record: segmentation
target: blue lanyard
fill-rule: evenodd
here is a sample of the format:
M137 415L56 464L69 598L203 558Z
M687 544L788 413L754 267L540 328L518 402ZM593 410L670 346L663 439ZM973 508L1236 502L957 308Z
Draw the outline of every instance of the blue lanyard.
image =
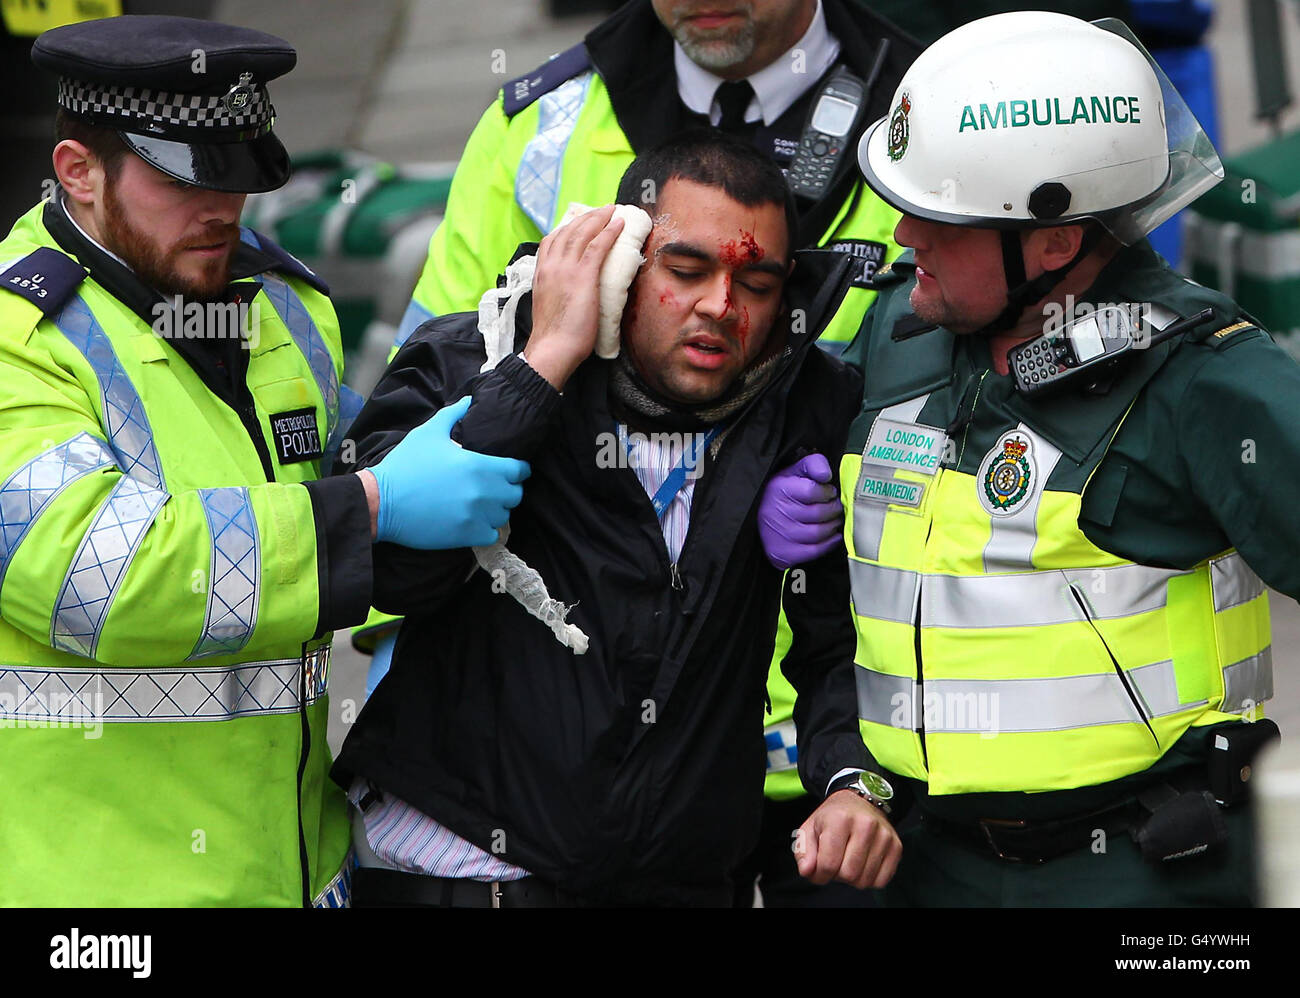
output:
M657 516L661 519L674 498L685 486L687 479L687 468L695 469L699 458L719 432L720 426L715 426L702 436L693 433L683 450L682 457L657 490L651 501ZM620 423L618 429L619 435L630 455L631 447L625 427Z

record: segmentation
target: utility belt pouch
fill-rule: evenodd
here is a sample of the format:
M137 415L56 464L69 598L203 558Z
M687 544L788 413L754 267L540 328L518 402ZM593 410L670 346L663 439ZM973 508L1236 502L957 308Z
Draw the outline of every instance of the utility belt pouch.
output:
M1224 806L1231 806L1249 798L1254 758L1263 747L1280 739L1280 731L1272 720L1265 718L1253 722L1227 725L1215 731L1207 765L1209 788L1216 800Z
M1157 866L1175 860L1203 855L1226 843L1228 834L1226 822L1213 794L1204 790L1179 793L1166 783L1139 794L1138 800L1150 813L1146 820L1134 829L1132 835L1146 861Z

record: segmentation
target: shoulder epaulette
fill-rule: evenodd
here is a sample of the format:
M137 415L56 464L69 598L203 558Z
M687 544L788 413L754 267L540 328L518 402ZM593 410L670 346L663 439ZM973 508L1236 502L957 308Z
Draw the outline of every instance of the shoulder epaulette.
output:
M507 117L512 117L541 97L588 68L592 64L585 43L580 43L560 53L530 72L506 82L503 88L503 110Z
M1245 330L1259 328L1256 324L1248 320L1243 319L1230 324L1210 334L1207 339L1213 343L1219 343L1228 339L1238 333Z
M911 277L915 271L915 264L909 261L897 260L879 267L865 286L872 290L879 290L901 282Z
M326 282L300 260L261 233L246 227L241 227L241 240L247 245L271 258L275 264L274 269L290 276L298 277L323 294L329 295L330 291Z
M11 265L0 276L0 288L21 296L37 307L47 317L58 314L88 274L79 262L64 253L49 247L40 247Z

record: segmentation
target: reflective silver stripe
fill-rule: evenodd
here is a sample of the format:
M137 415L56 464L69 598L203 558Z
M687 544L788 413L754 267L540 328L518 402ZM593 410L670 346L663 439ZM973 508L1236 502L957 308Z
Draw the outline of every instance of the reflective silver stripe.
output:
M913 725L923 721L925 730L933 732L996 734L1066 730L1118 723L1144 723L1115 672L1076 676L988 680L929 679L924 683L921 704L912 708ZM1206 702L1181 703L1178 698L1175 673L1171 660L1135 668L1126 674L1149 716L1163 716L1202 705ZM881 687L880 679L897 685L895 678L870 673L869 686ZM861 717L865 670L859 668L859 711ZM895 721L906 715L895 712Z
M352 424L364 405L365 398L344 383L340 388L338 419L330 438L326 443L321 461L322 476L328 475L351 429Z
M1126 674L1149 717L1157 717L1175 713L1195 706L1207 704L1206 700L1184 703L1179 700L1176 676L1172 659L1131 669Z
M797 731L792 719L767 726L764 731L764 739L767 752L767 769L769 773L797 768Z
M169 497L166 492L145 485L133 478L122 476L103 504L82 538L59 593L51 622L50 643L58 649L90 658L94 658L104 621L119 586L150 524Z
M1264 592L1264 584L1239 553L1234 553L1210 561L1210 578L1215 612L1221 612L1231 607L1243 604L1257 597Z
M1094 619L1118 619L1165 608L1169 579L1189 573L1137 565L1123 565L1092 569L1062 570L983 576L926 575L922 589L922 619L925 627L966 628L1041 626L1085 620L1070 588L1086 601Z
M304 687L309 705L325 695L327 689L329 668L331 657L331 646L327 644L306 653L303 660L304 670Z
M149 422L141 399L116 354L108 337L83 300L75 297L53 320L65 336L84 356L93 369L99 382L109 445L117 455L119 468L127 475L152 489L165 489L165 483Z
M1164 329L1180 318L1178 313L1158 303L1148 303L1142 313L1148 324L1159 330Z
M882 502L856 502L857 490L855 486L853 513L853 543L855 553L861 558L874 559L879 556L879 547L883 534L884 521L888 510L887 504ZM859 483L863 474L859 473Z
M312 901L312 908L351 908L351 892L352 872L358 863L355 851L350 848L341 869Z
M287 282L273 273L269 272L257 275L265 294L306 360L324 401L327 426L321 440L329 440L338 421L340 387L333 356L301 299Z
M857 665L855 672L859 717L863 720L879 724L916 730L920 721L919 704L915 695L916 682L911 678L882 674Z
M189 658L233 654L245 646L256 626L261 573L259 532L246 487L224 487L199 490L198 495L206 516L211 542L208 599L203 630Z
M588 71L572 78L538 100L539 112L537 132L525 147L516 177L515 196L521 208L543 234L549 233L555 218L565 150L574 130L583 105L592 74Z
M1227 666L1223 670L1225 692L1223 702L1219 709L1224 712L1233 713L1248 711L1273 698L1274 691L1271 650L1271 645L1253 656Z
M292 713L300 709L299 689L304 663L300 658L245 663L227 667L187 669L170 667L144 670L97 668L51 670L22 666L0 666L0 728L6 721L45 722L92 718L104 722L167 722L227 720L240 717ZM309 705L321 693L309 686ZM314 669L323 676L328 669L318 661ZM328 645L315 656L328 661Z
M854 550L859 557L874 560L879 556L879 548L888 507L886 503L873 501L856 501L865 475L875 475L889 479L894 478L894 469L864 460L855 486L852 527ZM882 409L873 421L873 429L877 420L886 419L906 423L914 423L930 397L929 393ZM869 430L863 449L864 455L871 438Z
M1086 619L1071 593L1070 584L1087 602L1094 619L1116 619L1162 609L1167 603L1167 585L1170 578L1189 573L1137 565L1122 565L1103 568L982 576L925 575L920 589L922 626L949 628L1013 628L1075 622ZM919 574L911 571L850 559L851 590L855 612L861 617L905 623L914 623Z
M855 611L859 616L908 624L912 624L916 619L916 606L919 576L916 572L865 562L850 557L849 564L852 598Z
M986 572L1012 571L1033 568L1032 553L1037 541L1036 517L1045 486L1061 456L1060 450L1020 422L1015 430L999 434L998 441L1017 432L1030 440L1036 481L1031 481L1029 486L1031 493L1019 508L1007 515L990 515L991 535L983 553L984 568ZM981 480L984 461L975 483L977 489L985 487Z
M114 466L114 457L104 442L84 431L69 440L52 448L33 458L17 470L0 487L0 588L12 558L33 524L53 499L73 482L102 468Z
M999 733L1062 730L1108 724L1143 722L1114 672L1069 677L1010 680L927 680L924 687L924 716L927 731Z
M434 317L433 313L412 299L408 305L399 323L398 329L394 339L394 346L399 348L404 345L416 328L425 322Z

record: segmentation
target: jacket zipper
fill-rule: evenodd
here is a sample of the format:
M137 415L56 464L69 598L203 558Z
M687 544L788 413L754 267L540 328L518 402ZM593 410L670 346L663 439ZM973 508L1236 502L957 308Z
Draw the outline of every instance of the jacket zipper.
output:
M302 787L311 744L310 726L308 722L307 708L308 692L307 688L306 647L304 642L300 656L300 693L300 712L301 748L296 785L298 837L302 899L304 908L310 908L312 903L310 869L304 829L302 806Z
M919 707L917 732L921 750L924 769L928 772L929 767L924 718L924 667L923 663L921 617L922 611L922 592L924 573L918 571L917 600L914 623L914 647L917 675L917 695L920 701L914 708ZM963 414L961 403L969 392L969 383L959 403L957 418L944 432L950 438L960 429L963 434L962 449L963 453L984 378L988 372L984 372L976 385L969 411ZM924 548L927 549L933 526L932 516L928 526ZM930 487L934 488L942 471L941 467L936 473ZM960 455L956 462L960 465Z
M263 468L264 474L268 483L276 481L275 471L264 439L261 434L261 428L256 415L255 405L250 401L248 405L236 408L235 411L249 436L253 444ZM322 474L328 469L322 468Z
M1076 587L1075 583L1069 582L1069 589L1089 625L1092 629L1112 663L1115 672L1127 696L1158 746L1160 741L1148 719L1147 713L1133 689L1129 678L1125 673L1095 623L1086 601Z
M922 755L923 769L928 773L929 769L924 716L924 678L921 623L922 609L921 589L923 584L923 573L918 573L917 600L914 623L914 643L917 677L916 684L918 703L913 705L914 716L917 720L917 732ZM928 544L932 524L927 530L926 545Z

